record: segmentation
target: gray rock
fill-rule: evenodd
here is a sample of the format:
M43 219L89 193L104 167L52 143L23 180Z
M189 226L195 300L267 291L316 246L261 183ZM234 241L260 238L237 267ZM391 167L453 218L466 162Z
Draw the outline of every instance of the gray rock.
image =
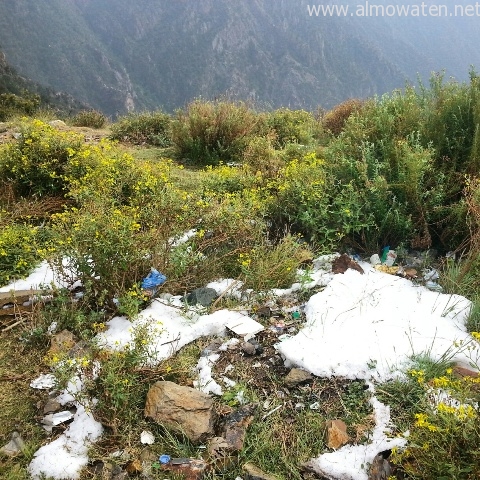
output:
M214 289L206 287L202 287L194 290L185 297L186 302L190 305L194 305L199 304L206 307L212 304L217 297L217 293Z
M256 346L249 342L243 342L241 345L241 350L247 355L251 356L255 355L256 351Z
M43 409L43 411L44 415L45 415L57 412L62 408L62 405L57 401L53 398L49 398Z
M382 453L378 453L375 457L370 467L369 471L368 480L388 480L392 474L392 469L387 459L385 459Z
M201 442L204 438L213 433L214 416L213 407L213 401L211 397L195 389L178 385L172 382L164 381L157 381L150 389L147 395L145 410L145 416L160 424L177 431L183 433L193 442Z
M13 432L10 440L7 444L0 448L0 452L8 456L12 457L20 453L24 450L25 446L24 442L22 438L18 432Z
M311 374L303 369L292 368L284 380L286 386L291 388L296 386L302 383L312 380L313 378Z

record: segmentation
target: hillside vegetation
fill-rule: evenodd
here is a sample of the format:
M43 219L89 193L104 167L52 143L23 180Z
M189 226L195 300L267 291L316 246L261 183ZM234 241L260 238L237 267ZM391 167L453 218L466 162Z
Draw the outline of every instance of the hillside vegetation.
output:
M441 75L432 76L430 84L362 101L350 100L317 117L304 110L279 109L263 113L242 102L196 100L171 116L161 111L126 116L110 127L109 137L86 142L83 134L68 128L59 129L37 118L9 116L8 129L12 133L0 147L0 282L4 284L24 276L43 260L47 260L65 280L81 280L84 296L77 302L70 302L67 291L57 291L51 305L36 312L22 336L27 347L46 354L49 321L56 320L58 330L67 328L88 342L115 313L134 318L148 301L139 285L152 266L168 276L163 291L178 295L219 278L235 278L257 291L290 286L296 279L297 269L315 254L345 251L369 256L387 245L399 251L435 249L441 253L456 251L458 260L444 263L444 283L446 290L467 295L475 304L468 326L469 331L480 331L477 297L480 285L480 79L473 70L467 83L445 82ZM97 415L117 433L139 414L149 371L139 369L140 358L111 357L98 382L101 386ZM450 478L475 478L459 474L465 466L479 461L467 438L466 457L452 457L449 452L451 437L437 437L436 454L396 455L400 478L439 478L437 463L448 455L449 468L458 473ZM18 464L10 460L4 468L5 478L21 479L24 459ZM78 126L105 119L92 111L75 118ZM478 410L468 430L473 446L479 442ZM127 381L141 382L143 388L130 390L114 379L129 374ZM420 395L418 378L411 374L411 395ZM448 434L462 430L461 423L443 427ZM407 421L416 422L411 411Z

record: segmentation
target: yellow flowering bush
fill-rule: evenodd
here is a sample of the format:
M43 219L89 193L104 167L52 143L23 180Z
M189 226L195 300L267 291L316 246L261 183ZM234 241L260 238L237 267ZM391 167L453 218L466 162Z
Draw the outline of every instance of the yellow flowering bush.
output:
M27 275L37 264L41 258L37 247L38 227L28 225L14 224L2 226L0 233L0 285L4 285L15 279L21 278Z
M22 125L20 138L16 142L4 145L0 150L0 170L1 176L12 184L17 195L22 196L64 195L66 186L64 177L65 170L70 158L70 150L79 150L84 142L83 136L70 132L62 132L39 120L30 120L26 119Z
M263 291L275 288L283 288L290 287L295 281L300 263L307 258L310 252L306 247L297 243L295 238L290 235L287 235L274 245L263 243L251 249L247 252L243 252L239 254L238 259L242 274L241 278L244 280L246 288L252 288L256 291Z
M408 445L403 449L395 449L390 459L397 469L412 479L430 480L447 479L470 480L480 478L480 465L478 451L478 444L480 440L480 422L478 402L480 398L477 379L473 377L456 377L452 368L447 368L443 374L430 378L425 370L413 369L408 372L409 379L423 390L423 395L416 405L417 410L412 416L407 439Z

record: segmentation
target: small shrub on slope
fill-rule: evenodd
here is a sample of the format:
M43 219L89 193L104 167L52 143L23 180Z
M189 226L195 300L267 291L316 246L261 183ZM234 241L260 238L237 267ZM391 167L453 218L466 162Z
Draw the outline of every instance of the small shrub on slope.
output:
M21 135L16 143L4 145L0 151L0 173L3 178L12 183L16 196L27 196L64 195L66 188L65 170L73 154L81 150L84 140L82 136L69 132L61 132L39 120L25 121L22 127Z
M148 112L136 114L130 114L121 118L111 126L111 132L110 139L125 142L131 143L135 145L151 145L159 147L167 147L171 145L171 134L170 130L171 124L171 116L161 111L155 112Z
M99 129L104 127L107 121L106 117L103 113L96 110L83 110L75 115L72 119L72 125L78 127L86 127L90 128Z
M234 103L225 101L209 102L197 100L188 105L184 111L178 111L172 126L172 138L178 157L189 160L194 164L205 165L221 162L239 161L249 139L259 127L261 118L244 103Z

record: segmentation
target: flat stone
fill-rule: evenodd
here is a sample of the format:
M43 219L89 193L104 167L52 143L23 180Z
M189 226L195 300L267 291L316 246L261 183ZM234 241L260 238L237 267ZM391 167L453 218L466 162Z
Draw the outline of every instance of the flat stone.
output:
M181 386L169 381L157 381L150 389L147 395L144 416L150 418L156 422L178 432L183 433L193 442L200 442L213 433L214 416L213 407L213 401L210 396L193 388Z
M267 473L263 471L252 463L249 462L243 465L243 469L246 473L245 480L280 480L277 476Z
M216 290L212 288L205 287L201 287L194 290L185 297L186 301L189 305L195 305L199 304L206 307L211 305L218 296Z
M313 379L312 375L308 372L302 369L292 368L284 380L286 386L290 388L311 380Z
M45 415L57 412L62 408L62 405L57 401L53 398L49 398L43 409L43 411L44 415Z
M6 455L11 457L15 456L23 451L25 447L24 441L18 432L13 432L11 436L11 440L7 444L0 448L0 452Z
M326 431L327 439L326 443L328 448L331 448L336 450L348 443L350 439L347 433L347 427L343 420L338 419L328 421L326 425L327 429Z
M253 420L255 411L258 405L254 404L249 404L238 409L230 414L226 417L223 432L223 436L230 450L238 451L242 451L247 429Z

